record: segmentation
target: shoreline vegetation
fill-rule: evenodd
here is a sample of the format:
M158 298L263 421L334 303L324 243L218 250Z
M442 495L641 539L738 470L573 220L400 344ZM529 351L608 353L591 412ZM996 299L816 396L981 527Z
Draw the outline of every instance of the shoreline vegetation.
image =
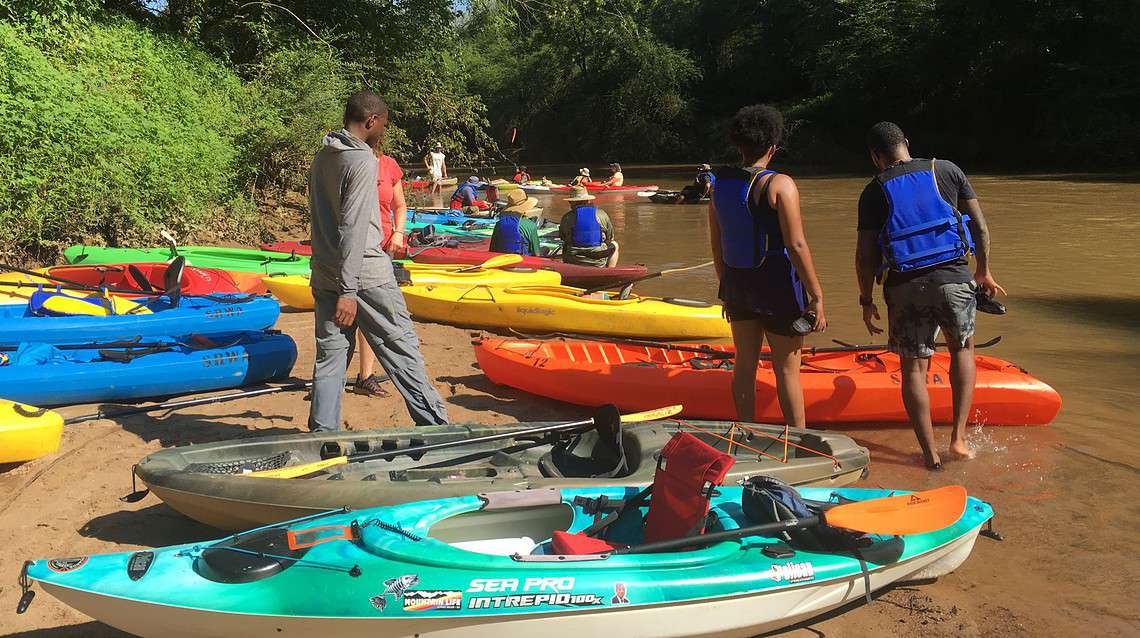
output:
M67 244L151 245L162 228L186 238L214 237L250 245L303 222L305 170L324 133L338 125L345 94L364 85L382 93L394 108L387 151L415 175L427 144L442 142L452 166L562 165L569 160L621 161L630 169L731 160L719 143L726 120L741 104L768 100L786 110L793 130L782 163L808 167L808 172L858 172L863 164L861 133L876 119L895 119L927 147L979 169L1074 179L1136 180L1140 156L1140 118L1130 106L1140 99L1140 44L1126 28L1140 19L1140 6L1126 2L1008 2L998 7L980 0L869 2L798 0L777 3L700 0L554 0L538 6L526 0L474 0L460 9L447 0L238 3L225 1L13 0L0 13L0 256L5 262L51 262Z

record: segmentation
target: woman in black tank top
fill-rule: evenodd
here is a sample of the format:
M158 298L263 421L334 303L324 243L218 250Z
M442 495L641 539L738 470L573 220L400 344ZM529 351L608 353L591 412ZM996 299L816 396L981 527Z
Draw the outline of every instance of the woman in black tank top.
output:
M793 325L808 313L814 313L811 331L823 331L826 327L822 291L804 235L797 187L791 178L766 169L781 142L784 130L782 114L767 105L756 105L741 109L733 119L729 137L741 153L746 171L751 174L746 213L741 205L740 169L735 169L736 189L718 176L717 186L725 185L723 192L736 203L738 216L727 217L725 222L738 228L725 230L716 207L716 192L709 210L713 252L725 314L730 323L736 352L732 389L738 420L750 422L755 420L756 388L755 377L764 340L770 344L778 400L787 425L806 427L802 387L800 381L800 352L804 337ZM758 245L740 244L740 236L751 229ZM740 234L739 223L746 224Z

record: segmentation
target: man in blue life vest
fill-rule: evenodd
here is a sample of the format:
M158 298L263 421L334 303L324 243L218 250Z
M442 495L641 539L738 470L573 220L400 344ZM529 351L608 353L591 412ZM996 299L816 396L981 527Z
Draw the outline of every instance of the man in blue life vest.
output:
M481 182L479 176L472 175L452 193L449 207L454 210L461 210L470 215L481 216L482 212L491 209L493 205L489 202L478 199L478 187Z
M494 252L519 254L525 256L539 256L540 241L537 225L529 216L538 204L537 198L529 197L520 189L508 191L506 200L507 204L502 210L491 236L490 250Z
M864 323L872 335L883 332L874 322L881 318L871 295L878 275L885 274L884 296L888 312L889 348L900 356L902 397L929 469L940 469L942 459L935 447L926 378L939 328L944 335L951 354L950 382L954 399L954 421L948 454L956 458L973 458L973 452L965 440L965 427L970 415L976 375L973 334L975 329L976 291L989 296L1005 291L995 280L989 269L990 236L977 196L963 171L950 161L912 158L903 131L891 122L880 122L871 128L866 139L870 156L879 173L865 188L859 200L856 268ZM975 257L975 270L971 275L967 259L972 252Z
M562 254L564 263L598 267L613 267L617 265L619 256L619 246L615 240L612 222L605 211L597 207L592 203L596 198L588 193L586 187L574 187L566 200L571 206L571 210L564 214L560 222L559 234L563 243Z

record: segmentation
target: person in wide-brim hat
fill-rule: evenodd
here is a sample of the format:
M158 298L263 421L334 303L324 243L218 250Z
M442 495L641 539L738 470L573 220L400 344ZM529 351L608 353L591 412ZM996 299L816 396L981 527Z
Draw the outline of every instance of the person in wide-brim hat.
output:
M584 167L579 170L578 175L571 180L570 186L584 186L589 184L592 182L589 169Z
M537 198L527 196L526 192L520 189L508 191L506 198L507 205L502 210L502 212L520 213L524 214L533 210L537 206L538 202Z
M571 202L588 201L596 199L596 196L590 194L588 190L583 186L575 186L570 190L569 195L564 201Z
M492 232L490 247L491 252L514 253L526 256L536 256L540 254L540 239L536 222L527 215L536 209L538 199L529 196L520 189L508 191L506 198L507 205L503 208Z

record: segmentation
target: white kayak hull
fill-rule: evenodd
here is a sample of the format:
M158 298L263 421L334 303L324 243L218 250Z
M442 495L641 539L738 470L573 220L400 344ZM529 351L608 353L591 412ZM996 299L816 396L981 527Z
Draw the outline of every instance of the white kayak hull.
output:
M254 636L357 638L361 636L444 638L503 638L507 636L541 636L545 638L582 638L586 636L618 635L632 637L675 638L696 636L739 637L744 638L795 624L835 608L865 598L866 590L863 575L848 577L737 596L695 600L691 602L611 608L605 610L531 614L513 616L388 618L296 617L238 614L140 602L41 582L42 588L64 603L89 616L121 630L145 638L228 638ZM870 574L872 592L899 582L936 578L954 570L970 555L980 527L936 549L901 562L873 568Z

